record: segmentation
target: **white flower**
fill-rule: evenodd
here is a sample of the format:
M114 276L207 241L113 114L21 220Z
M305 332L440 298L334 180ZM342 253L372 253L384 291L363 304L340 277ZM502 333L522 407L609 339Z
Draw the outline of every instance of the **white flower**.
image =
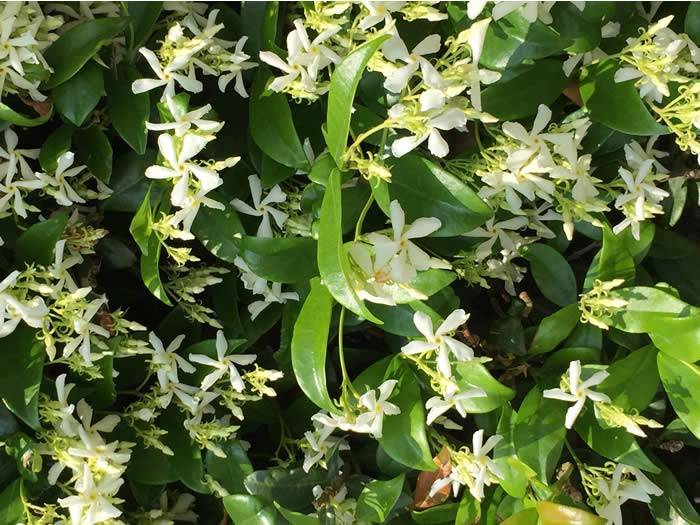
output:
M662 490L652 482L638 469L618 463L610 480L597 479L597 483L600 493L608 502L603 505L596 505L596 513L606 519L608 525L623 525L621 507L626 501L633 500L647 503L651 501L649 495L659 496L663 494ZM635 476L634 482L628 478L622 479L623 474L631 474Z
M388 90L395 93L399 93L406 88L411 78L418 69L423 61L426 61L425 56L436 53L441 49L440 36L436 34L430 35L424 38L421 42L416 45L410 53L402 39L396 34L382 46L382 52L387 59L393 61L400 60L406 64L397 69L387 77L384 83L384 87Z
M609 397L604 394L592 391L591 387L598 385L604 381L610 374L605 371L598 371L585 381L581 381L581 364L579 360L570 362L568 373L568 392L558 388L544 390L543 397L553 399L574 403L574 405L567 410L565 421L565 428L571 429L576 419L580 413L585 403L586 399L590 399L595 402L610 402Z
M411 136L399 138L392 143L392 156L399 157L405 155L423 143L427 140L429 151L434 155L441 158L449 154L449 147L439 131L446 131L454 129L463 129L468 121L465 113L459 108L440 104L444 102L443 98L424 93L425 97L421 101L421 110L426 111L424 126L424 130ZM406 109L402 104L395 104L389 111L389 117L394 120L400 125Z
M190 183L190 174L194 175L200 184L202 189L205 193L219 186L223 182L216 172L190 160L202 151L209 141L207 137L186 133L182 139L178 150L176 140L171 134L161 134L158 138L159 150L170 167L156 165L147 167L145 175L149 178L158 179L174 179L174 186L171 196L171 201L175 206L183 207L186 201Z
M654 136L649 139L644 149L637 141L633 140L624 145L625 158L627 163L632 170L639 170L646 160L652 160L654 170L658 173L668 173L668 169L663 164L657 160L669 156L668 152L655 149L654 146L659 136Z
M115 495L123 483L123 479L106 477L96 484L86 462L81 479L81 489L80 494L58 499L60 506L68 509L72 525L92 525L116 518L121 515L121 511L112 504L117 501Z
M69 151L62 154L57 161L57 167L52 177L45 175L42 178L48 182L47 192L51 194L59 205L64 206L70 206L76 203L85 203L86 201L76 192L68 181L69 178L77 176L85 170L87 166L78 166L71 168L75 158L73 153Z
M426 352L437 352L437 368L444 377L450 378L452 374L450 359L451 353L458 362L468 361L474 358L473 349L449 335L468 320L469 316L463 309L453 311L434 332L431 318L421 310L414 313L413 320L416 327L424 337L426 341L413 341L402 347L401 352L407 355L419 354Z
M210 189L200 188L196 193L187 195L182 202L178 204L183 208L175 213L169 220L169 224L177 229L182 224L181 232L184 239L189 239L194 238L190 231L193 223L202 205L211 209L224 210L226 205L205 195Z
M341 59L337 54L323 43L328 40L340 30L340 27L324 31L311 41L301 19L295 19L294 24L297 38L304 52L300 52L296 62L306 67L309 74L312 79L316 79L319 71L329 66L331 63L336 64L340 63Z
M267 284L268 281L254 274L243 258L237 255L234 259L234 264L241 272L241 280L243 283L245 289L252 291L253 294L264 294L270 290Z
M14 178L19 166L19 170L24 180L34 180L35 178L33 171L29 165L27 159L37 160L39 153L39 149L18 149L18 136L12 128L8 127L4 133L5 145L6 149L0 148L0 158L7 160L0 165L0 173L9 179Z
M215 360L205 355L199 354L189 354L189 361L216 368L213 372L204 377L201 384L201 390L207 390L212 386L228 372L230 379L231 387L238 392L242 392L245 387L242 378L235 365L247 365L251 364L255 361L257 356L253 354L236 354L226 355L228 345L225 337L223 331L219 330L216 336L216 343L217 359Z
M571 180L575 181L572 189L572 197L580 203L585 203L591 201L597 196L599 192L594 183L602 181L591 176L592 171L590 166L592 158L590 154L583 155L579 157L575 149L571 156L567 156L567 166L558 165L553 168L550 174L551 178L557 180Z
M251 315L251 320L253 320L272 303L284 304L289 300L299 301L299 297L297 292L282 292L282 283L273 282L269 288L263 294L264 299L250 303L248 306L248 310Z
M427 400L425 406L428 411L425 424L430 425L443 414L454 407L462 417L466 417L467 413L465 403L471 399L487 397L486 392L480 388L470 388L463 391L452 389L448 389L444 397L439 396L435 396Z
M5 337L9 335L14 331L20 320L22 320L28 325L34 328L38 328L42 327L44 319L49 314L49 310L41 297L36 297L25 302L19 300L5 290L14 286L20 274L20 271L13 271L0 282L0 337Z
M309 431L305 432L304 436L307 443L302 442L302 447L304 454L303 470L307 472L315 465L324 459L331 450L338 444L338 450L350 450L350 447L344 439L332 436L333 427L325 426L314 420L314 432Z
M52 288L56 291L60 291L65 286L71 294L79 289L70 274L69 269L83 262L83 258L79 254L64 256L65 249L67 240L61 239L55 245L55 253L54 264L47 269L51 275L57 282Z
M522 237L516 233L516 230L520 230L528 225L528 219L522 216L518 216L503 221L495 222L495 217L492 217L482 226L462 235L468 237L487 238L476 249L475 253L476 259L480 261L487 258L492 254L495 243L499 241L502 249L511 251L516 249L517 244L522 242Z
M231 201L231 205L238 211L245 214L262 218L256 234L259 237L273 237L273 233L270 221L270 214L278 227L282 228L288 217L287 214L273 207L272 204L277 203L283 203L286 199L286 195L278 185L273 186L265 197L262 199L262 188L260 180L257 175L250 175L248 178L253 203L252 207L243 201L237 198Z
M497 1L492 11L493 20L497 20L516 10L520 10L520 12L525 19L531 23L533 23L539 19L542 23L547 25L552 23L553 21L550 11L556 2L552 1ZM583 11L586 2L578 1L574 1L573 4L577 6L580 11Z
M358 401L358 407L365 410L357 416L352 428L353 432L366 433L377 439L382 437L383 421L384 416L396 415L401 413L399 407L387 401L398 381L394 380L387 380L378 387L379 395L378 399L376 395L375 390L371 390L361 396Z
M353 242L348 252L352 260L357 266L362 274L362 280L359 279L355 290L359 298L380 304L395 305L395 301L390 288L386 285L391 281L390 268L387 261L378 260L370 246L362 242Z
M175 96L175 81L186 91L193 93L199 93L202 89L202 83L194 77L194 69L190 68L187 76L177 71L187 66L192 55L200 49L196 49L190 50L190 53L179 57L163 68L154 52L144 47L138 50L145 58L152 69L158 78L156 79L141 79L135 80L132 84L132 90L134 94L142 93L160 87L165 87L161 100L165 100L167 95Z
M75 408L73 404L68 404L68 397L71 391L76 386L72 384L65 385L66 377L65 373L58 376L55 382L59 411L61 418L56 426L65 436L72 437L77 435L77 427L79 426L76 420L74 419L73 414Z
M161 389L165 390L170 383L179 384L178 369L180 369L187 373L192 373L197 369L176 352L179 348L185 338L185 335L178 335L165 349L161 340L152 331L149 335L149 341L153 351L151 361L152 365L155 369Z
M510 171L525 171L529 172L548 171L554 165L546 141L550 136L546 134L542 134L551 120L552 112L546 105L540 104L530 133L519 122L505 122L502 127L503 132L512 138L521 142L524 146L510 153L506 165Z
M176 102L171 95L166 95L165 100L168 108L173 118L172 122L153 123L147 122L145 124L148 129L154 131L166 131L173 130L176 136L181 137L193 126L199 131L211 133L216 133L223 127L223 123L211 120L207 120L202 117L211 111L211 105L208 104L197 109L187 112L184 107Z
M467 15L470 20L473 20L479 16L482 12L489 0L467 0Z
M92 319L106 302L106 298L102 297L93 300L88 303L81 315L76 315L71 319L72 327L74 334L69 342L64 346L63 353L63 357L69 357L77 348L85 363L88 364L92 362L91 351L91 337L93 334L107 338L110 336L110 332L98 324L93 323ZM73 294L78 299L83 298L93 290L88 287L76 290Z
M503 478L503 474L493 460L487 456L492 450L503 438L501 435L494 435L488 438L485 444L483 441L484 430L479 430L473 434L472 452L473 456L473 461L470 466L471 473L475 480L474 486L470 486L470 492L476 499L481 500L484 496L483 487L490 484L489 478L489 474L493 475L498 478Z
M6 215L10 207L10 202L12 202L12 209L17 216L27 218L27 210L38 211L38 209L24 202L23 197L23 193L27 193L44 187L48 184L48 180L36 178L32 173L32 179L28 179L12 180L16 174L16 170L8 168L7 173L4 179L0 184L0 216ZM7 164L2 166L8 166Z
M385 27L389 27L393 21L391 14L402 9L407 2L399 0L379 1L361 0L361 3L367 11L367 14L362 17L359 21L358 27L364 31L373 27L382 21L385 23Z
M223 61L220 67L221 70L227 72L220 75L218 79L218 88L223 94L231 80L235 79L234 89L242 98L247 98L248 94L244 86L242 73L243 71L257 67L257 63L247 62L250 56L242 51L248 38L247 36L242 36L237 42L233 53L228 53L224 56L228 59Z
M390 216L393 236L391 238L383 234L375 233L368 234L367 238L374 248L376 257L376 266L380 268L390 264L390 273L392 280L399 283L408 282L414 279L419 271L423 271L432 268L441 268L450 267L436 259L431 257L414 243L412 239L425 237L438 230L441 226L441 221L433 217L424 217L416 219L412 224L406 224L404 211L398 201L394 200L390 204Z

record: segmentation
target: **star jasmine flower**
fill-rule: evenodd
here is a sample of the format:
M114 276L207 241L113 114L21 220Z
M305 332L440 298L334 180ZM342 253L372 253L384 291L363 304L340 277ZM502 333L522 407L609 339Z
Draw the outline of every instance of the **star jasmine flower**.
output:
M150 332L149 336L152 352L151 364L155 368L160 387L165 390L170 383L179 383L178 374L179 369L189 374L193 373L197 369L176 352L184 340L186 335L180 335L173 339L166 349L161 341L154 332Z
M380 266L372 248L366 244L361 242L354 242L348 251L352 260L357 266L362 274L362 279L355 291L361 299L381 304L394 305L395 301L392 296L391 292L386 285L392 281L390 273L390 268L387 262Z
M110 332L98 324L92 322L93 317L97 314L98 310L106 303L106 298L102 297L93 300L88 303L81 314L75 315L71 321L74 334L68 343L66 343L63 349L63 356L68 357L77 349L86 364L92 363L91 348L91 338L93 334L107 338L110 336ZM83 298L93 290L88 287L77 290L71 294L77 299Z
M500 469L493 460L487 456L503 438L501 435L494 435L488 438L485 444L483 441L484 430L479 430L473 434L472 451L473 459L470 464L469 469L475 480L473 487L470 487L470 492L474 497L480 501L484 496L483 488L490 484L489 475L496 476L494 477L503 479L503 474Z
M462 235L467 237L486 238L475 250L476 259L480 261L485 259L493 253L493 247L498 240L502 249L509 250L515 250L518 243L522 242L522 237L515 232L529 225L527 217L519 216L497 222L495 222L495 217L491 217L484 225Z
M12 180L16 174L16 170L8 168L7 173L4 180L0 184L0 214L7 214L10 207L10 202L12 202L12 209L16 215L23 218L27 218L27 211L38 211L38 209L24 202L23 195L42 188L48 184L48 180L37 178L32 174L32 179L28 179Z
M20 76L25 74L22 62L34 55L29 50L23 49L37 44L33 34L28 30L20 36L12 37L13 30L17 19L16 16L9 16L4 10L0 25L0 61L8 63ZM23 55L25 60L21 58Z
M235 365L245 366L251 364L255 361L257 356L253 354L236 354L226 355L228 344L224 335L223 331L219 330L216 336L216 344L217 360L202 354L190 354L188 359L192 362L202 364L216 369L203 378L201 385L201 390L207 390L223 377L227 372L230 378L231 387L238 392L242 392L245 386L240 374Z
M161 408L166 409L175 397L192 413L195 411L199 401L196 398L197 394L202 391L197 387L178 382L170 381L164 389L162 386L158 400Z
M474 358L473 349L450 335L468 320L469 316L463 309L453 311L434 332L432 319L422 311L414 312L413 321L415 326L424 337L426 341L413 341L402 347L401 352L407 355L421 354L427 352L435 352L437 356L437 369L446 378L452 377L452 370L450 360L451 353L458 362L468 361Z
M365 410L357 416L351 430L360 433L367 433L377 439L382 437L383 421L384 416L396 415L401 413L399 407L389 402L388 401L398 381L394 380L387 380L378 387L379 397L376 396L375 390L370 390L358 398L358 407Z
M325 426L314 420L314 432L308 431L304 433L305 442L302 441L301 445L305 455L303 465L303 469L306 473L315 465L319 463L323 465L323 461L331 450L338 444L338 451L350 450L348 443L342 438L332 436L333 428Z
M627 226L631 226L634 238L639 240L639 222L647 218L647 211L651 215L662 212L659 204L664 198L669 196L668 192L657 187L654 183L659 177L655 177L651 170L654 162L652 159L646 159L640 166L636 174L624 168L619 167L619 174L626 186L626 192L618 196L615 201L615 208L624 209L628 203L633 203L633 212L627 215L627 218L613 228L615 235L624 230ZM649 205L650 210L646 209Z
M205 192L209 191L217 187L223 182L216 172L190 161L202 151L209 141L209 138L187 133L182 139L179 149L173 136L168 134L161 134L158 138L159 150L170 167L156 165L148 167L145 173L146 177L154 179L174 179L174 186L171 196L171 202L175 205L181 207L185 204L190 181L190 173L196 178Z
M285 202L287 196L278 185L273 186L265 197L262 199L262 186L258 175L250 175L248 179L253 203L252 207L243 201L237 198L231 201L231 205L238 211L245 214L262 218L256 234L259 237L273 237L273 233L270 220L271 215L278 228L282 228L289 215L272 206L272 204Z
M244 86L242 72L258 66L253 62L246 62L251 56L242 51L249 37L243 35L237 42L233 52L226 55L228 60L222 63L221 70L227 72L220 75L218 79L218 88L223 93L231 81L235 79L234 85L234 89L242 98L247 98L248 94Z
M400 60L406 64L400 67L387 77L384 83L384 87L390 91L396 93L402 92L407 86L411 78L419 68L422 62L427 60L423 57L439 52L441 45L440 35L434 34L426 37L414 47L410 53L402 39L397 34L382 46L382 52L387 59L393 62Z
M0 159L7 159L0 166L0 172L9 180L13 179L18 170L18 165L23 180L28 181L36 179L33 171L29 165L26 159L37 160L40 149L18 149L18 136L12 128L8 127L4 132L5 148L0 147Z
M65 436L72 437L77 436L77 432L78 423L73 416L75 405L68 403L68 397L71 391L76 385L65 383L67 375L65 373L60 375L56 378L55 385L60 415L60 420L56 426Z
M338 27L324 31L312 40L309 39L306 29L301 19L295 19L294 24L296 31L296 36L304 52L300 54L299 63L307 68L308 73L312 79L316 79L319 71L329 66L331 63L336 64L340 63L341 59L337 54L324 44L341 29Z
M610 402L609 397L604 394L592 391L591 387L598 385L604 381L610 374L605 371L598 371L585 381L581 381L581 364L579 360L570 362L568 373L568 381L567 392L561 388L549 389L544 390L543 395L544 398L555 399L573 403L575 404L567 410L565 421L565 427L570 430L584 406L586 399L590 399L595 402Z
M268 281L254 274L242 257L236 256L234 260L234 264L241 272L241 279L246 289L252 291L253 294L264 294L269 291L267 283Z
M253 320L272 303L284 304L289 300L298 301L299 297L297 292L282 292L282 283L273 282L269 288L263 294L264 299L250 303L248 306L248 310L251 316L251 320Z
M86 166L78 166L71 168L74 162L75 158L74 154L69 151L62 154L57 161L57 167L52 177L48 176L44 176L47 183L47 192L51 194L59 205L64 206L70 206L76 203L85 203L86 201L76 192L68 181L68 179L77 176L85 170Z
M208 104L197 109L187 112L183 106L177 104L171 95L165 95L165 101L173 119L172 122L153 123L145 122L147 129L154 131L166 131L173 130L176 136L181 137L187 133L193 125L196 130L214 134L221 130L225 123L203 119L211 110L211 105Z
M191 235L190 231L193 223L198 213L201 206L218 210L225 210L225 205L217 200L210 198L205 195L210 190L202 188L194 194L187 195L181 203L182 209L174 213L169 222L175 229L181 226L181 231L187 238Z
M508 169L512 171L535 171L543 169L547 171L554 165L549 149L545 141L549 136L542 133L550 122L552 115L551 111L545 104L540 104L531 131L527 132L523 125L517 122L505 122L502 126L503 132L510 137L522 143L525 147L517 149L509 154L507 162Z
M591 176L591 162L592 158L590 154L583 155L579 157L577 152L573 151L571 156L567 156L567 166L558 165L553 168L550 174L551 178L557 180L570 180L575 181L572 190L572 197L577 201L581 203L585 203L593 200L599 193L598 189L595 187L595 183L603 182L601 180Z
M385 28L390 26L393 22L391 14L402 9L407 2L394 0L382 1L360 0L363 7L367 10L367 14L360 19L358 26L361 30L365 31L375 26L383 20L385 24Z
M87 462L83 469L79 494L57 500L60 506L68 509L72 525L93 525L121 516L121 511L113 505L122 501L115 497L124 480L120 478L105 477L99 483L95 482Z
M426 419L426 425L430 425L444 413L453 408L464 418L467 416L467 409L465 405L470 399L487 397L486 392L480 388L470 388L463 391L449 388L444 397L439 396L435 396L427 400L425 406L428 411Z
M67 240L61 239L56 243L54 252L55 252L54 264L47 269L51 275L57 282L53 289L57 292L66 287L70 293L77 292L78 288L70 274L69 269L83 262L83 258L78 254L69 254L64 258L64 254Z
M497 1L492 11L493 20L498 20L514 11L518 10L528 22L533 23L538 20L547 25L551 24L553 21L550 11L554 6L556 2L552 1ZM585 6L585 1L571 1L582 12Z
M0 284L0 337L5 337L9 335L14 331L20 320L24 321L29 326L35 328L41 328L45 319L49 314L49 310L42 297L36 297L24 302L19 300L5 290L15 285L16 279L21 274L17 271L12 271Z
M659 496L663 494L663 490L649 480L639 469L618 463L610 480L597 479L598 491L608 503L595 505L597 514L607 520L608 525L623 525L621 505L631 500L647 503L651 502L650 495ZM635 478L634 482L627 477L622 478L624 474L632 474Z
M138 50L144 57L155 74L159 78L155 79L141 79L135 80L132 84L132 92L135 94L146 92L159 87L165 87L160 100L165 100L167 95L175 96L175 81L179 84L182 89L191 93L199 93L202 89L202 83L195 78L193 68L190 68L188 75L184 75L178 71L186 67L192 55L200 49L190 50L189 54L181 56L163 68L154 52L144 47Z
M640 170L646 160L652 160L654 170L658 173L664 174L670 172L662 163L657 160L668 156L667 152L661 151L653 148L659 136L654 136L649 139L644 149L637 141L633 140L629 143L624 145L625 158L628 165L632 170Z
M400 283L409 282L415 278L418 271L423 271L432 268L445 268L449 266L437 259L431 257L414 243L412 239L425 237L438 230L441 226L441 221L433 217L424 217L416 219L412 224L406 224L404 211L398 201L394 200L390 204L390 217L393 235L391 238L383 234L371 233L367 236L368 241L373 245L376 257L376 265L381 268L390 263L390 274L393 281Z

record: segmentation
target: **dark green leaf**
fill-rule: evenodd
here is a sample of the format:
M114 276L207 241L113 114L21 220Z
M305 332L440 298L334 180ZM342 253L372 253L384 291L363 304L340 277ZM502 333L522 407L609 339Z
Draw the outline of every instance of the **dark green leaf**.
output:
M388 516L398 499L403 487L405 476L402 474L393 479L385 481L375 480L365 485L357 501L356 517L360 519L372 523L385 523Z
M607 370L609 377L597 387L596 391L601 392L608 395L614 405L627 411L634 410L640 412L647 408L655 396L659 386L659 374L656 366L657 349L650 345L634 351L626 357L612 363ZM632 390L629 385L635 385Z
M129 16L129 26L126 32L127 38L127 44L130 49L136 48L145 42L151 34L162 9L163 1L144 1L142 2L130 2L126 4L127 11Z
M568 337L578 322L580 315L577 303L573 303L544 318L539 325L536 332L530 347L529 353L534 354L538 354L548 352L552 350Z
M147 131L145 124L150 114L150 100L148 92L134 94L131 88L132 82L140 77L139 72L132 67L124 67L119 78L111 79L106 85L108 104L107 112L115 129L128 145L137 153L142 155L145 151L147 140Z
M366 42L358 47L345 57L342 62L338 65L332 75L328 97L326 141L330 153L338 166L342 168L344 155L347 147L347 140L349 131L353 104L357 87L367 64L377 50L390 36L382 35Z
M700 4L694 2L690 2L688 8L684 24L685 33L687 33L696 45L700 45Z
M559 252L542 243L536 243L528 246L523 256L529 261L533 277L543 295L552 302L562 307L577 301L577 288L575 276L569 264Z
M22 478L15 480L0 493L0 523L12 525L25 522L25 509L22 497Z
M59 241L68 221L68 216L66 212L59 212L53 217L42 222L35 223L19 236L15 245L15 260L18 267L23 268L25 264L36 264L47 266L53 264L54 258L55 244Z
M316 261L316 241L310 238L299 237L277 238L249 237L245 235L240 244L240 254L253 273L263 278L274 282L291 283L307 281L318 273Z
M453 368L455 379L461 390L465 390L469 388L481 388L487 393L487 397L483 398L472 398L467 400L462 404L469 413L485 413L498 409L514 397L513 390L498 382L480 362L474 360L456 364Z
M43 88L51 88L59 85L71 78L97 53L102 46L111 43L112 39L120 33L128 23L128 18L123 17L109 18L105 17L80 22L61 35L44 53L45 60L53 70L53 73Z
M64 153L70 150L74 131L73 126L64 124L53 131L45 140L40 150L38 159L42 169L46 172L53 172L57 167L58 158Z
M691 363L679 360L662 352L657 357L659 374L665 390L678 417L684 422L687 427L696 437L700 437L700 399L698 395L700 387L700 367Z
M246 490L243 482L246 477L253 472L253 468L248 458L248 456L240 441L233 440L226 443L222 448L227 457L223 458L219 457L207 450L205 461L206 472L210 475L230 493L242 493Z
M101 208L104 210L134 213L139 208L150 185L150 180L144 177L145 169L155 162L155 154L153 150L146 151L144 155L140 155L130 149L118 157L114 163L113 172L110 183L112 193L108 199L102 202ZM152 197L154 201L160 194L153 190ZM200 210L200 214L205 212L206 208Z
M240 239L236 237L244 233L244 229L235 210L227 203L224 210L219 210L207 207L201 207L192 226L192 232L208 251L220 259L232 263L239 253ZM217 198L219 201L224 200Z
M224 505L228 514L231 518L234 525L275 525L279 524L277 512L272 504L265 503L263 499L254 496L246 495L230 495L223 498Z
M104 80L101 67L95 61L89 61L73 77L54 89L53 94L55 110L76 126L82 125L86 118L96 107L104 92Z
M36 117L29 117L17 112L5 104L0 101L0 122L6 122L20 126L27 127L33 127L41 125L47 122L53 116L53 106L45 113Z
M151 293L162 302L169 306L173 305L168 297L160 277L159 265L161 248L162 246L159 239L155 234L151 234L148 244L148 249L147 254L142 254L140 261L140 271L143 282Z
M113 151L109 141L105 134L100 128L94 126L89 128L76 130L74 135L75 141L75 147L80 158L88 167L89 171L105 184L109 183L112 172Z
M607 521L601 517L578 508L563 505L547 501L541 501L536 504L536 508L538 513L541 525L605 525Z
M134 240L139 247L143 255L148 255L152 233L153 217L151 206L151 200L150 196L151 190L150 186L139 208L134 215L130 224L129 230Z
M188 432L183 425L183 414L172 404L159 418L159 426L168 432L163 438L163 442L175 453L170 459L174 471L182 482L190 489L197 492L206 492L206 487L203 483L203 467L200 447L190 437Z
M281 468L272 468L272 469L256 471L246 477L244 483L247 490L250 494L275 501L282 506L291 510L300 510L310 505L314 498L312 491L313 487L320 484L325 484L329 473L318 469L314 469L307 473L300 468L293 468L288 470Z

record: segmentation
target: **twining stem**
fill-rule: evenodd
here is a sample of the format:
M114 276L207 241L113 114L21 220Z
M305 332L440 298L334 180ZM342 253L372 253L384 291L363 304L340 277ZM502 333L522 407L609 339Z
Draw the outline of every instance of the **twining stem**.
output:
M346 151L343 156L343 161L347 160L350 156L353 151L359 147L362 142L375 133L381 130L389 128L392 124L391 118L380 124L358 135L356 139Z
M342 377L342 389L349 388L356 398L360 398L359 394L353 386L348 374L345 361L343 340L344 330L344 319L346 310L344 306L341 306L338 327L338 346Z
M370 192L370 195L361 212L358 218L358 221L355 228L354 239L356 241L358 240L361 234L362 230L363 223L369 210L371 206L374 201L374 194Z

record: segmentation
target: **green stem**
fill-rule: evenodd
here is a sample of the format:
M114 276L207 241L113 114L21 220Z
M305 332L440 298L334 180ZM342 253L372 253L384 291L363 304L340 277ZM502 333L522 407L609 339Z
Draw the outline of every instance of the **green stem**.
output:
M390 126L391 120L386 120L380 124L360 134L356 139L346 151L343 156L344 163L354 150L359 147L360 144L370 136L377 132L381 130L386 129Z
M374 201L374 193L370 193L370 195L361 212L358 218L358 221L355 228L354 239L356 242L361 234L363 223L369 210L371 206Z
M348 374L345 361L343 340L344 328L345 307L341 307L339 318L338 333L338 346L342 377L342 387L344 392L346 388L349 388L356 398L360 397L358 393L353 386Z

